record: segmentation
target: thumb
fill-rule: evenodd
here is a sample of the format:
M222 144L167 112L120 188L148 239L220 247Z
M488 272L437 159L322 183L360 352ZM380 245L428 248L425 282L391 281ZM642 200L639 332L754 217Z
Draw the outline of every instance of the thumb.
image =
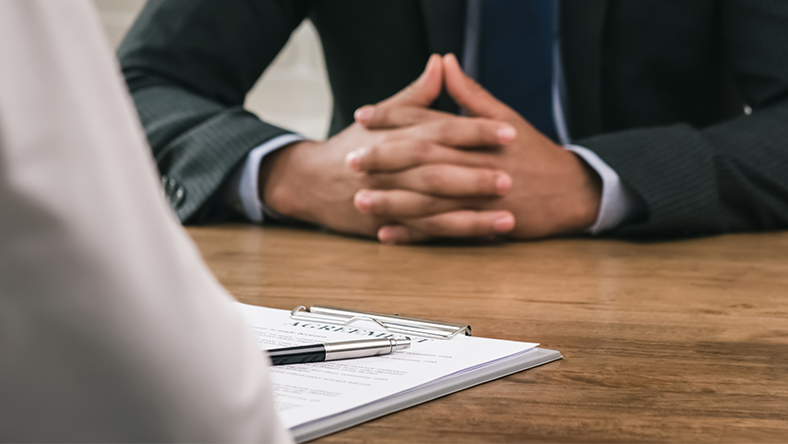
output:
M496 98L463 72L454 54L450 53L443 57L444 76L446 88L448 93L460 107L464 109L467 114L474 117L484 117L496 119L503 119L515 112Z
M374 109L380 107L403 106L429 107L435 101L442 91L443 83L443 65L441 58L438 54L432 54L429 59L424 71L417 79L408 86L396 94L385 100L375 105L370 105L364 106L356 110L354 114L355 119L360 123L366 126L372 119L374 113Z
M441 62L441 57L437 54L432 54L429 59L424 71L416 80L403 90L380 103L387 104L406 105L427 107L435 101L441 92L443 84L443 65Z

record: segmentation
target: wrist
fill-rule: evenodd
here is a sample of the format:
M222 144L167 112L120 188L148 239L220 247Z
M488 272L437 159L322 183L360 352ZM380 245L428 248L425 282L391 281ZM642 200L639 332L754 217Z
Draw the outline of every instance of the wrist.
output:
M596 222L600 212L602 193L602 179L595 169L590 166L582 157L570 151L565 152L572 156L577 163L580 172L577 187L575 205L572 206L574 210L570 215L571 223L576 232L587 232Z
M305 140L290 144L267 156L261 161L258 182L258 192L262 202L272 210L281 215L290 218L311 222L310 207L307 202L309 194L302 186L305 177L309 149L319 144L317 142Z

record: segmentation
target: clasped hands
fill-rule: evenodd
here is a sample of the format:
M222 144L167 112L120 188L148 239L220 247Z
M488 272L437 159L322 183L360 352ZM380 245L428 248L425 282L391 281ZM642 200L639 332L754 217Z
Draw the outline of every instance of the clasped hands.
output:
M261 166L259 191L266 205L282 215L322 225L341 232L375 236L383 243L413 243L436 237L473 237L503 235L520 239L581 232L595 222L600 206L601 182L597 174L578 157L535 130L527 121L464 74L454 55L432 55L421 76L405 89L380 103L359 108L355 114L355 123L325 142L304 141L293 144L268 157ZM464 111L463 117L428 108L444 88Z

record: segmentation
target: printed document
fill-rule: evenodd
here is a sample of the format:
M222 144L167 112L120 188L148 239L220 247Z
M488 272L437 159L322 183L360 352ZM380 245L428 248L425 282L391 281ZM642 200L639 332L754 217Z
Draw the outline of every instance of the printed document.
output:
M347 360L277 366L271 368L276 408L284 425L295 432L301 427L362 408L388 400L390 405L398 397L419 399L403 406L411 405L504 375L494 371L496 364L513 359L524 362L521 356L534 352L538 344L463 336L458 336L449 340L442 340L411 337L411 348L386 355ZM373 323L345 326L291 319L289 311L247 305L238 303L238 307L247 323L252 329L262 349L371 338L400 337L404 336L390 333ZM433 394L429 386L444 387L448 381L453 390ZM457 388L454 379L462 380L466 374L472 382ZM368 413L357 421L344 423L345 427L371 418ZM560 353L549 351L555 354L548 361L560 358ZM475 381L482 374L487 379ZM426 397L418 392L424 392L433 396ZM390 412L377 412L377 416ZM542 361L528 366L540 365Z

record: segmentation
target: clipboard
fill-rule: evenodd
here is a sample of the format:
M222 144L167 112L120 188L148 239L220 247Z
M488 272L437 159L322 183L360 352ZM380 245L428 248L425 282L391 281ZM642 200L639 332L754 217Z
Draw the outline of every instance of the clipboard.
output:
M335 307L314 305L309 308L300 304L291 311L290 317L297 320L328 323L334 325L349 325L359 321L372 321L388 332L432 339L447 340L459 335L472 336L470 325L406 317L395 314L390 314L360 311Z
M280 411L280 418L299 443L313 439L458 391L562 358L559 351L538 348L536 343L470 337L470 327L466 325L324 306L298 307L292 310L279 310L236 303L247 323L258 333L258 342L271 348L282 347L282 340L301 345L305 339L314 343L319 337L328 342L333 342L367 336L367 332L386 335L390 332L407 332L412 336L420 335L426 338L453 339L446 341L416 339L414 346L422 350L404 351L400 355L364 358L365 362L304 363L310 367L286 366L271 369L275 395L285 408ZM309 393L309 401L303 402L302 393ZM357 382L366 385L361 391Z

